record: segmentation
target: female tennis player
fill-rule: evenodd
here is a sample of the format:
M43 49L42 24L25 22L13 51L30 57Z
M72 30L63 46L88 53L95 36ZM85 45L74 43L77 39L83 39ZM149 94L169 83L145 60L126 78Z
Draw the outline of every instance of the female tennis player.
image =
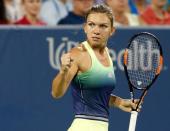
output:
M113 17L111 9L107 6L102 4L93 6L87 14L86 19L84 26L84 31L87 36L87 40L81 43L76 47L73 48L67 53L61 56L61 68L59 72L53 81L52 86L52 96L55 98L59 98L63 96L71 83L73 88L72 89L73 103L75 114L75 118L71 126L67 131L108 131L108 127L109 107L115 106L126 112L131 112L132 108L135 108L138 101L136 99L134 103L126 99L124 99L112 94L113 90L115 87L115 78L112 60L111 60L107 46L107 42L109 37L115 32L115 28L113 26Z

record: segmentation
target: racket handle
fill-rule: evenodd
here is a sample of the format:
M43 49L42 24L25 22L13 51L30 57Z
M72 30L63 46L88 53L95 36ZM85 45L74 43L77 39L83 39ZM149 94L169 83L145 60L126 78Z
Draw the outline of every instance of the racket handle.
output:
M127 131L135 131L136 124L138 113L137 111L132 111L131 114L129 126L129 130Z

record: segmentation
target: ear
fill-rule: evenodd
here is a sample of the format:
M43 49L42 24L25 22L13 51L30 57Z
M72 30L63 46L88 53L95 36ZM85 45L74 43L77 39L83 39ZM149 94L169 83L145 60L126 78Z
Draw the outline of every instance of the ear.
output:
M113 26L111 30L110 36L112 36L115 32L116 30L114 26Z

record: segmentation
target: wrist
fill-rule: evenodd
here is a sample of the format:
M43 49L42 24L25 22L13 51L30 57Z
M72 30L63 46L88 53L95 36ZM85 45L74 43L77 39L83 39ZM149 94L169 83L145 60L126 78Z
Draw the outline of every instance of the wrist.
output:
M61 74L65 74L69 71L68 70L67 68L62 66L59 72Z
M59 74L64 75L66 74L66 71L62 70L61 71L60 69Z
M59 74L64 76L65 74L66 76L67 72L66 70L62 70L62 68L59 72Z

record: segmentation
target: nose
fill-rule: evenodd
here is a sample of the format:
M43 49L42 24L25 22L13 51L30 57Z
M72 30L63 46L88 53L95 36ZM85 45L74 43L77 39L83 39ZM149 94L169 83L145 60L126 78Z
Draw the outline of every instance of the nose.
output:
M94 29L94 34L99 35L100 33L100 29L97 25Z

